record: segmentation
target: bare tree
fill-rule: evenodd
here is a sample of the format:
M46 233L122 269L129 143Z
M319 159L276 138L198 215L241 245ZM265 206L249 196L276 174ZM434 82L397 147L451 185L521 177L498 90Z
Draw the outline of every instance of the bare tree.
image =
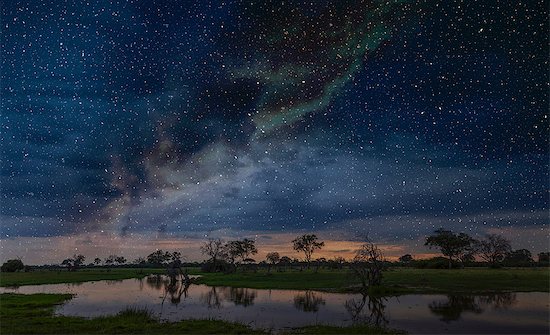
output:
M304 252L306 261L308 265L308 269L310 263L312 254L315 250L320 249L324 246L324 242L318 242L318 237L314 234L305 234L296 238L292 241L293 245L293 249L298 252Z
M371 286L378 286L381 284L384 267L384 259L381 251L373 242L365 242L357 251L351 263L351 268L356 276L361 282L363 292L366 292Z
M510 241L499 235L495 234L487 234L484 240L479 241L477 249L481 258L489 263L491 267L496 267L499 263L503 261L507 254L511 252L511 246Z
M226 256L223 240L219 239L209 239L208 241L204 242L200 249L203 254L209 257L212 262L216 264L218 260L224 259Z

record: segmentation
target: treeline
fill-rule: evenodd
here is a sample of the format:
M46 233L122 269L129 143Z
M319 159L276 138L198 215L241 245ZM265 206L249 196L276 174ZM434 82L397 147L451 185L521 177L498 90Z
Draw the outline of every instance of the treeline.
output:
M291 241L294 250L304 254L304 259L282 256L276 251L268 252L265 259L258 261L251 257L259 253L254 240L245 238L241 240L224 241L220 239L209 239L200 246L200 251L207 259L202 262L188 262L180 252L157 250L145 257L139 257L130 262L124 256L110 255L104 259L96 258L87 264L85 255L77 254L65 259L58 265L48 265L32 268L64 268L71 272L81 268L146 267L156 268L163 267L177 267L186 266L199 267L206 272L235 272L238 268L253 269L265 268L268 272L274 268L281 272L291 268L322 268L333 269L352 268L358 261L359 249L354 258L347 260L339 255L333 259L313 258L313 254L324 247L324 242L319 240L315 234L304 234ZM510 241L499 235L493 234L486 235L483 239L477 240L464 233L455 233L449 230L439 229L426 238L425 245L439 250L443 256L426 259L416 259L410 254L403 255L395 262L386 261L380 253L378 257L385 267L447 268L476 267L488 266L493 267L526 267L550 265L550 252L540 252L536 262L528 249L512 250ZM6 261L0 269L2 272L29 271L32 267L25 266L20 259Z

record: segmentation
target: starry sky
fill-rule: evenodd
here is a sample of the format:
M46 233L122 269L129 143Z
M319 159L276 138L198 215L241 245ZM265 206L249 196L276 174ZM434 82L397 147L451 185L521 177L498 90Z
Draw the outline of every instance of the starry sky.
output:
M1 9L1 64L0 247L2 259L16 256L35 264L58 262L78 251L90 257L119 253L130 259L146 255L157 248L183 250L188 259L202 259L196 247L206 238L254 238L261 252L290 250L290 240L298 234L314 232L328 243L324 256L349 255L360 236L366 235L383 246L388 256L425 255L424 236L441 227L480 236L491 231L512 239L513 247L530 249L534 254L548 249L549 237L548 5L548 1L321 1L99 1L12 1L5 2Z

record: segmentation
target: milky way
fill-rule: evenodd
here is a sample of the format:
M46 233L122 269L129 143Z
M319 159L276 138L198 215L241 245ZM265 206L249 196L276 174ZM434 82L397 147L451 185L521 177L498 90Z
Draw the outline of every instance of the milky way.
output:
M548 42L547 7L543 0L524 3L447 1L443 3L395 1L260 1L256 2L162 1L131 2L121 1L10 1L2 6L1 84L2 118L0 231L5 253L22 253L37 241L93 235L124 239L199 240L209 236L250 236L268 239L310 230L336 241L349 241L365 233L387 243L413 245L417 239L439 227L479 234L494 231L514 236L536 251L544 250L548 228Z

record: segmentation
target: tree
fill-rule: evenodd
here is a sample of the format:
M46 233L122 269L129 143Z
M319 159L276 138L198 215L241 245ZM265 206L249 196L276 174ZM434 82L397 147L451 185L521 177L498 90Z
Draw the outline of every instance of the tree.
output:
M550 252L542 252L538 254L538 262L541 264L547 264L547 266L550 262Z
M308 268L310 263L312 254L315 250L320 249L324 246L324 242L318 242L318 237L314 234L305 234L296 238L292 241L293 245L293 249L298 252L304 252L306 261L308 264Z
M81 254L75 254L73 257L73 267L76 269L81 266L84 262L85 260L85 256Z
M365 294L369 288L369 287L381 285L384 267L384 259L381 251L373 242L366 242L357 250L351 264L351 268L356 276L361 282L362 286L362 290Z
M503 261L506 255L511 252L511 246L510 241L499 235L495 234L487 234L484 240L479 241L477 248L480 257L487 262L488 262L491 267L497 267L499 263Z
M133 262L133 264L142 265L146 263L146 261L143 257L140 257L136 258Z
M250 255L257 254L257 249L255 245L255 241L246 238L240 241L230 241L225 245L225 249L228 256L232 264L239 263L244 261L244 259L249 258Z
M399 262L407 264L408 263L410 263L413 259L412 255L408 254L406 254L398 258Z
M452 266L453 260L464 262L465 261L472 258L475 251L474 244L475 246L475 240L465 233L456 234L451 231L445 230L441 228L435 231L433 235L427 237L425 244L431 248L435 247L439 248L442 254L448 258L449 262L449 270Z
M276 264L280 260L280 256L278 252L271 252L266 255L266 259L267 261L270 265L268 269L269 272L271 270L271 266Z
M101 259L99 258L95 258L94 261L94 263L96 266L101 264Z
M105 264L109 266L115 263L117 256L115 255L112 255L108 256L105 260Z
M225 259L227 256L223 240L219 239L209 239L208 241L204 242L202 246L200 247L201 253L211 258L208 260L215 264L220 260Z
M162 250L156 250L156 251L152 253L147 256L147 262L154 265L159 266L164 266L170 260L172 256L169 252L165 252Z
M68 258L62 261L61 265L62 265L67 267L69 271L74 271L78 269L84 262L86 257L81 254L76 254L72 256L74 257L72 258Z
M511 252L507 254L504 260L504 263L509 266L521 266L532 265L533 261L532 256L530 251L526 249L519 249L517 250L511 251Z
M115 257L114 261L119 265L121 265L127 262L126 258L122 256L119 256Z
M19 271L25 269L25 267L23 263L20 259L11 259L2 264L1 268L0 266L0 271L3 272L14 272Z

